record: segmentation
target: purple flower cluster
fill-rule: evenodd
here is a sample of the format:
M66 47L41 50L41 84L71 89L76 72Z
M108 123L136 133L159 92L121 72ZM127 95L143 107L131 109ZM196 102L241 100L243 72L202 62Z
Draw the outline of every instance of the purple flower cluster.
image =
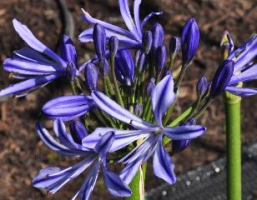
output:
M43 106L42 111L46 116L54 121L54 137L38 122L36 126L37 133L43 142L51 149L65 156L80 157L81 161L67 168L51 167L42 169L33 180L33 186L45 189L54 194L67 183L88 170L86 177L81 187L72 199L79 197L84 200L89 199L101 170L107 190L115 197L127 197L131 195L129 185L141 166L153 155L153 167L155 175L171 184L176 182L173 163L170 155L181 152L189 145L191 140L196 138L205 133L206 127L197 124L197 119L206 108L210 102L225 91L241 96L249 96L257 93L257 89L238 87L240 83L257 79L257 67L255 60L257 53L257 35L253 36L235 51L231 37L227 33L228 56L220 65L209 84L204 76L198 82L196 87L198 99L191 113L178 122L171 117L172 110L176 103L180 83L197 50L200 37L199 29L195 19L189 19L183 27L181 41L177 36L172 37L168 49L164 44L164 28L156 22L150 30L145 30L144 26L151 17L162 14L162 12L152 12L141 22L139 13L141 0L134 0L133 13L133 19L130 12L128 0L119 0L120 12L128 30L91 17L87 12L83 10L83 20L93 26L82 32L78 38L81 42L93 42L96 56L82 65L78 65L76 51L72 41L68 36L62 36L60 54L55 53L37 39L26 26L14 19L13 24L16 31L29 46L14 52L13 58L8 58L4 63L4 69L12 73L14 78L21 81L0 91L0 96L23 96L40 88L60 77L66 77L73 87L73 95L62 96L51 100ZM178 77L173 77L172 69L177 55L182 48L182 65ZM124 164L119 173L115 173L110 170L108 161ZM165 147L168 140L172 145L172 151L168 152ZM65 128L69 124L69 131Z

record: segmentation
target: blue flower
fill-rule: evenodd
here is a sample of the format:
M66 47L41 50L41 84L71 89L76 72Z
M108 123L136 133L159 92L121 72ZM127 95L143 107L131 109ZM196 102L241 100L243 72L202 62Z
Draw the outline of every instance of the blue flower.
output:
M247 41L234 51L230 52L230 53L227 59L233 60L234 62L234 68L233 75L227 87L226 86L226 90L236 95L244 97L245 96L249 96L253 95L257 93L257 88L249 88L235 87L241 82L246 82L250 81L255 80L257 79L257 66L256 61L254 61L257 55L257 36L256 34L253 36Z
M174 85L173 79L171 75L167 75L156 85L151 94L151 98L152 108L156 123L154 124L147 122L126 110L104 94L98 91L92 91L92 98L98 108L116 119L132 126L133 130L120 130L108 128L104 129L104 128L97 129L87 137L83 139L82 143L89 148L95 145L96 142L103 136L105 132L113 131L115 134L115 140L117 140L112 146L110 152L120 148L123 146L141 138L143 142L139 145L120 161L125 161L126 167L122 170L121 175L122 178L128 185L136 173L140 165L144 162L154 153L153 165L155 175L163 179L171 184L175 182L174 166L168 154L162 145L162 139L164 135L174 140L190 140L199 136L205 132L206 128L198 125L187 125L172 127L164 127L162 123L162 119L167 110L175 100Z
M15 19L14 18L13 24L16 31L22 39L26 42L29 47L26 47L14 52L13 58L6 59L3 65L4 69L5 70L14 74L13 77L22 81L12 85L0 91L0 96L5 96L13 94L17 96L22 96L39 88L44 86L55 79L63 76L67 76L71 79L73 79L77 72L77 58L75 49L71 40L68 36L63 36L61 43L61 54L60 56L55 53L50 49L38 40L28 28L24 25Z
M134 15L134 19L133 19L129 10L129 5L128 0L119 0L119 4L120 12L125 23L128 29L128 30L123 29L119 27L103 21L94 18L90 16L88 12L87 12L82 9L83 13L83 20L91 25L98 24L105 28L106 34L107 39L108 39L113 36L117 37L120 43L120 48L137 48L142 46L142 39L143 35L142 30L147 21L153 16L162 14L162 12L153 12L146 16L144 20L141 22L139 13L140 9L141 0L135 0L134 3L133 11ZM93 29L92 27L87 29L80 34L78 39L82 42L86 42L93 41Z
M118 197L126 197L131 195L131 192L128 186L123 182L119 176L112 172L108 170L107 165L106 158L109 151L115 139L114 132L109 132L104 135L92 149L87 148L83 146L80 142L76 142L77 139L73 138L75 134L68 134L65 127L64 123L60 120L56 120L54 123L54 131L60 142L60 143L56 141L40 123L36 123L36 129L38 134L44 143L52 150L64 155L76 157L80 157L84 158L83 160L74 165L70 167L65 168L53 167L48 167L40 170L39 174L33 179L33 183L34 187L41 188L48 190L52 194L56 192L67 183L77 177L88 168L91 167L81 187L72 199L74 199L79 196L81 200L88 200L93 190L100 171L102 170L105 184L108 190L113 196ZM78 134L86 136L87 134L84 129L76 129L83 132Z

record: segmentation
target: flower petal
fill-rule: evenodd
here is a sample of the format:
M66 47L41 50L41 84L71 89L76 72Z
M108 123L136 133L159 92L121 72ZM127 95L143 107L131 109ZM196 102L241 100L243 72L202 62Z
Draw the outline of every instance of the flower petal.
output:
M98 161L92 168L88 174L83 184L80 189L72 199L73 200L75 200L78 195L79 195L81 200L89 200L95 185L99 174L100 168L100 162Z
M137 30L137 32L139 33L140 39L142 36L142 31L140 21L140 10L141 0L135 0L134 3L133 10L135 23Z
M154 154L153 162L154 174L158 177L164 180L170 184L174 184L176 181L176 179L174 171L174 165L168 153L167 152L163 147L161 137L158 142L158 144Z
M94 149L94 151L98 154L103 158L106 157L115 139L115 135L113 131L112 131L105 133L100 140L96 145Z
M120 12L127 27L130 31L135 36L138 41L141 41L142 37L142 35L141 30L139 33L138 31L131 16L129 9L128 0L119 0L119 4Z
M20 22L18 20L14 19L13 21L13 25L16 31L19 35L30 47L39 52L43 53L51 58L56 61L63 66L66 66L67 64L64 60L59 57L59 56L46 46L38 40L28 28Z
M131 191L129 187L123 182L119 176L114 173L107 170L108 169L103 169L103 176L105 184L109 192L115 197L127 197L131 195Z
M174 83L173 78L171 75L167 75L158 83L152 92L151 97L152 109L154 113L155 119L158 125L162 126L162 120L163 116L167 110L174 101L176 97L175 93L174 92Z
M62 59L63 59L69 63L69 62L73 62L76 67L77 65L77 55L76 50L72 41L70 37L66 35L63 35L60 46L61 50L60 51Z
M71 149L63 145L56 141L42 125L38 122L36 124L36 129L37 133L41 139L46 145L47 146L54 151L55 151L61 154L69 156L76 156L87 155L91 155L89 154L91 153L87 152L77 149Z
M82 9L83 15L83 20L88 23L94 25L94 24L98 24L104 27L104 28L114 32L116 32L122 35L127 36L127 37L132 39L136 39L135 36L128 31L119 27L103 21L96 19L89 15L88 11L87 13L84 9Z
M202 126L198 125L185 125L183 126L169 127L165 127L163 130L165 135L171 139L174 140L188 140L193 139L200 136L201 135L206 131L206 128Z
M65 68L60 68L53 63L52 64L48 64L37 62L32 61L25 59L13 59L7 58L3 64L4 70L10 72L18 74L27 75L46 75L56 73L57 71L60 72L65 73Z
M95 146L105 134L111 131L113 131L115 134L115 139L110 149L110 152L114 152L125 147L126 146L137 140L141 138L147 137L150 134L143 130L121 130L110 128L97 128L94 132L90 134L82 140L82 144L87 148L93 149Z
M74 119L83 115L84 114L93 107L95 106L95 105L90 96L80 95L67 95L65 96L59 97L52 100L48 102L44 105L42 110L46 116L47 116L52 119L56 119L58 118L64 121L66 121Z
M33 186L37 188L41 188L46 189L52 194L56 192L63 186L71 180L75 179L78 176L88 167L90 166L95 159L95 157L90 156L92 157L87 158L76 164L70 167L62 169L57 167L51 167L45 168L40 170L39 174L33 179Z
M132 180L136 174L142 162L143 158L140 158L133 162L126 165L126 167L121 171L120 176L123 182L128 185Z
M132 47L139 45L138 41L137 41L134 39L125 35L123 35L121 34L108 29L105 29L107 39L112 38L110 37L115 36L118 38L120 45L119 43L119 48L120 50L123 46ZM93 40L93 28L91 27L81 33L78 37L78 39L82 42L92 42Z
M158 16L163 14L163 11L159 12L152 12L145 17L141 24L141 28L142 30L144 26L148 21L148 20L154 16Z
M0 91L0 96L5 96L13 94L20 94L28 91L29 90L35 91L32 89L38 89L38 86L43 86L55 79L62 75L56 74L52 74L52 75L36 77L37 78L31 78L27 80L25 80L21 82L11 85L8 87Z
M227 86L226 89L226 91L230 92L236 95L243 97L251 96L257 94L257 88L242 88L230 86Z
M98 91L92 91L92 95L91 95L95 103L101 110L105 112L109 115L123 122L131 125L131 126L144 129L145 128L153 127L155 126L143 120L131 113L127 110L122 107L114 101L104 94Z
M229 83L229 85L234 85L240 83L238 82L243 82L255 80L257 79L257 64L256 64L252 66L251 67L240 74L237 74L233 75Z

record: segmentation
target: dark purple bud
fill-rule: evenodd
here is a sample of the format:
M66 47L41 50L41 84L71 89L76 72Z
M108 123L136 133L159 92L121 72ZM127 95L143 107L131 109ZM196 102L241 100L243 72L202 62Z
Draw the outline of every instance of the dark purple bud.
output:
M172 71L170 70L166 70L163 75L163 77L167 76L168 75L172 75Z
M116 36L112 36L111 38L110 36L109 43L109 48L111 55L115 55L117 53L119 45L119 41L117 37Z
M134 78L135 67L133 59L131 53L128 51L130 50L121 50L117 52L115 59L115 71L117 78L120 82L122 84L127 86L131 86L133 82Z
M200 35L199 29L195 19L191 18L193 19L188 20L184 26L182 32L181 45L182 49L183 65L188 65L194 56L198 47Z
M229 53L232 52L234 49L234 44L230 34L228 31L225 31L222 38L220 46L222 47L223 51L227 51L227 54L231 54Z
M104 76L107 76L109 74L109 70L110 68L108 60L105 58L99 62L102 64L100 64L103 71Z
M135 52L134 58L135 64L135 66L137 66L140 58L140 56L142 52L142 51L143 50L139 49Z
M85 77L87 85L90 90L95 90L97 89L98 75L98 70L96 66L92 63L91 63L87 64L87 65L85 69Z
M105 30L101 25L97 24L94 27L93 35L93 39L94 43L95 51L98 57L98 59L102 60L105 56L106 44L106 35Z
M180 44L181 46L180 41L181 40L177 37L172 37L170 41L170 54L173 56L177 54L180 49Z
M187 148L191 141L192 140L172 140L172 154L178 153L181 152Z
M152 49L155 50L160 46L163 44L164 36L164 30L162 26L160 24L156 23L156 25L155 23L151 30L152 34Z
M152 77L149 83L148 83L147 87L146 91L147 89L147 96L150 97L151 97L152 91L154 90L155 86L155 79L153 78Z
M141 116L141 115L143 112L143 105L141 104L136 104L135 106L134 113L135 115L140 116Z
M141 72L145 64L146 58L146 54L145 53L141 53L138 64L138 71Z
M161 45L163 46L159 46L157 49L155 55L156 53L155 58L155 64L157 72L158 75L162 70L165 64L166 56L166 49L165 45Z
M143 34L143 38L142 40L145 53L146 54L148 54L150 52L152 45L153 38L152 33L151 31L146 31L144 35Z
M211 86L210 93L210 97L213 98L217 97L219 95L224 92L225 89L229 83L231 78L233 74L234 68L234 61L230 60L227 60L223 61L217 70L212 81Z
M76 74L77 70L75 64L72 62L70 62L67 67L67 75L70 81L74 81L76 77Z
M84 139L88 134L86 129L84 125L81 121L77 120L75 121L74 121L70 124L69 128L70 128L71 135L74 141L79 144L82 144L83 137Z
M208 87L208 83L206 77L204 76L202 77L201 78L197 83L197 88L196 86L197 92L198 97L202 96L206 91Z

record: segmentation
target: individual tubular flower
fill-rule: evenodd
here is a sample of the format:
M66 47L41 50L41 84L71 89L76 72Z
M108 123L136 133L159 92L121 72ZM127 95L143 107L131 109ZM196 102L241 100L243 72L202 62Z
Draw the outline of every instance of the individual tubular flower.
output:
M22 96L37 89L62 76L68 76L72 80L77 71L77 60L76 53L75 49L71 40L68 36L63 36L61 43L61 52L60 56L55 53L50 49L38 40L27 27L15 19L14 18L13 24L16 31L22 39L26 42L29 47L23 48L14 52L13 58L7 58L3 65L4 70L12 73L14 78L21 80L21 82L12 85L0 91L0 96L5 96L13 94L17 96Z
M131 192L128 186L123 182L119 176L112 172L108 170L106 158L110 148L115 139L114 132L109 132L104 135L92 149L88 149L79 143L78 144L71 133L71 135L67 133L64 123L60 120L56 120L54 123L54 131L60 142L57 142L40 123L36 123L36 129L38 134L44 143L52 150L65 155L76 157L81 157L84 159L71 167L64 168L54 167L48 167L40 170L39 174L33 179L33 183L34 187L38 188L42 188L47 190L52 194L56 192L67 183L77 177L88 168L91 167L81 187L72 199L75 199L79 196L81 200L88 200L93 190L100 171L102 169L104 181L106 186L108 190L113 196L118 197L126 197L131 195ZM77 131L81 131L84 133L77 133L84 136L88 134L82 129L77 129Z
M168 154L162 145L162 139L165 135L173 140L188 140L196 138L205 132L206 128L198 125L187 125L172 127L164 127L162 124L162 119L167 110L175 100L175 93L173 92L174 86L172 75L167 75L156 85L151 94L151 98L152 108L156 123L154 124L148 122L131 113L119 105L101 92L97 91L92 91L92 97L98 108L116 119L132 126L136 130L129 130L125 131L123 130L107 129L106 132L111 130L115 132L115 138L122 138L123 144L127 143L128 144L136 139L142 138L144 141L120 161L126 164L120 175L127 185L135 175L140 165L144 162L154 153L153 165L155 175L163 179L171 184L175 182L174 166ZM97 130L87 137L88 138L83 139L82 143L89 148L94 145L102 136ZM111 148L116 149L119 143L117 142ZM104 131L101 132L103 135Z
M105 30L101 25L97 24L94 26L93 37L94 44L96 55L97 55L99 60L103 60L101 59L105 58L106 44L106 35Z
M79 117L83 115L95 106L95 104L91 97L92 96L78 95L65 95L67 96L62 96L49 101L43 106L42 110L45 115L51 119L60 119L64 121L68 121Z
M234 68L233 75L227 87L226 86L226 90L236 95L244 97L245 96L249 96L253 95L257 93L257 88L249 88L235 87L241 82L246 82L250 81L255 80L257 79L257 66L256 61L254 61L257 55L257 36L255 33L248 41L243 44L237 49L234 51L230 52L230 53L227 59L232 59L234 62Z
M116 76L120 83L126 86L131 86L133 82L134 78L135 71L135 67L132 55L131 54L128 50L121 50L116 54L115 61L115 70Z
M191 18L193 19L188 20L184 26L182 32L181 44L182 50L183 64L184 66L188 65L194 56L196 52L199 42L200 34L198 26L195 20L195 19Z
M108 39L112 36L116 36L120 42L120 44L119 48L135 48L142 47L142 37L143 35L142 30L147 21L153 16L162 14L162 12L153 12L146 16L142 22L141 23L140 16L140 12L139 14L140 8L141 0L135 0L134 3L133 11L134 15L134 19L133 19L129 10L129 5L128 0L119 0L119 4L120 12L125 23L128 29L128 30L123 29L119 27L103 21L96 19L91 16L87 12L82 9L83 13L83 20L91 25L98 24L105 28L106 34L107 39ZM93 29L92 27L87 29L80 34L78 39L82 42L86 42L93 41Z

